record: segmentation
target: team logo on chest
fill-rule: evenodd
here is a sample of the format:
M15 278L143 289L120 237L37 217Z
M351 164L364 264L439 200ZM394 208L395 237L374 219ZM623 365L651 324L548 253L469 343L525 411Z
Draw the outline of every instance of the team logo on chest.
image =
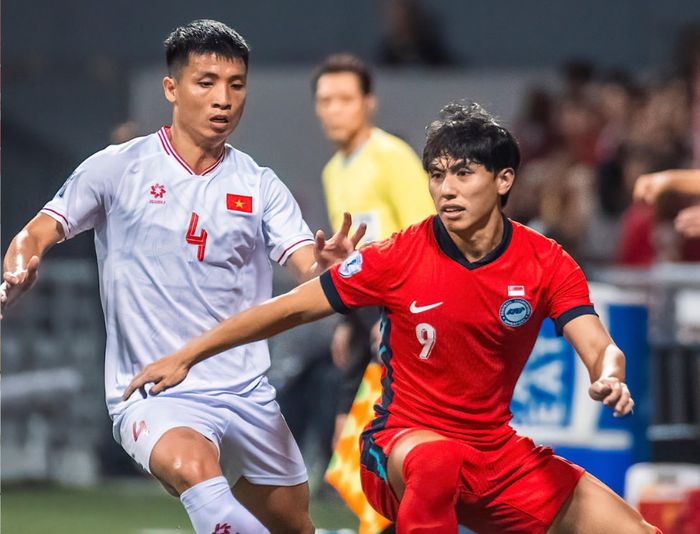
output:
M151 185L150 190L150 195L152 198L148 201L153 204L165 204L164 197L167 191L164 185L157 183Z
M531 305L525 300L521 298L510 298L501 305L499 312L500 320L506 325L512 327L517 327L526 323L530 317L532 313Z

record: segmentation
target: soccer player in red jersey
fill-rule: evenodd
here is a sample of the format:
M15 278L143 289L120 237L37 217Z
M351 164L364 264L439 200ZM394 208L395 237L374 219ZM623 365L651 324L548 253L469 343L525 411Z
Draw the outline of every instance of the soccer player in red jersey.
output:
M154 381L153 394L180 382L193 365L231 346L265 338L302 323L362 306L377 305L384 307L382 354L384 362L383 395L376 407L376 417L362 435L362 486L372 506L396 523L397 533L456 533L459 523L481 533L601 533L613 530L626 533L656 532L636 511L590 474L513 431L509 407L515 384L532 349L543 320L549 316L579 354L591 375L590 397L607 405L618 417L631 413L634 403L625 384L625 358L594 312L584 273L557 243L507 218L501 213L514 181L520 155L514 138L478 105L449 104L429 127L423 159L437 215L357 252L321 276L288 293L235 316L187 344L183 349L145 368L134 380L125 394Z

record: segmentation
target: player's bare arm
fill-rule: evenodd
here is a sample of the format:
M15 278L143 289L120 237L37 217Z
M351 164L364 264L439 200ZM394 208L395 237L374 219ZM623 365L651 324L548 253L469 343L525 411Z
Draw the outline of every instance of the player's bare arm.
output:
M614 416L619 417L625 416L633 410L634 402L625 381L625 357L621 350L617 347L598 317L594 315L583 315L572 320L564 326L564 336L577 352L588 370L592 382L588 392L592 399L602 402L614 411Z
M350 238L349 234L352 223L351 215L345 211L342 226L330 239L326 240L323 230L318 230L315 235L315 244L303 247L293 253L287 263L297 281L303 283L321 274L333 265L342 261L354 250L366 232L366 224L361 223Z
M39 213L17 234L10 244L3 261L3 281L0 287L0 304L4 314L5 307L11 305L14 301L31 288L37 279L40 260L44 253L53 245L64 239L64 232L62 226L52 218L47 215Z
M652 205L661 193L671 191L688 194L700 195L700 170L694 169L678 169L646 174L640 176L635 183L633 195L635 200L640 200Z
M123 398L128 399L136 389L142 389L146 383L155 383L149 393L156 394L183 381L192 366L229 348L268 338L302 324L308 323L330 315L334 312L323 291L319 279L315 278L286 293L231 317L188 343L180 350L147 366L134 378L126 389Z

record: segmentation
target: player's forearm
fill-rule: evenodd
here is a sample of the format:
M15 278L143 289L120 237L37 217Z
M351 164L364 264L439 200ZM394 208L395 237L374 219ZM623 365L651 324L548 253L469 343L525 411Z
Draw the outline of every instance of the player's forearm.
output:
M677 170L671 170L660 173L667 177L667 190L688 194L700 194L700 170L694 169L679 169Z
M268 338L299 325L319 319L332 313L332 309L323 295L319 280L313 280L283 295L240 313L222 322L214 328L189 342L180 352L187 366L191 366L225 350L248 343Z
M3 272L15 272L24 270L28 262L33 256L37 256L41 257L49 247L44 244L25 227L24 229L17 234L10 244L3 260Z
M64 238L63 229L57 222L47 215L39 212L14 238L10 244L3 260L3 272L17 272L25 269L30 259L34 256L42 257L53 245Z
M625 358L624 354L613 342L603 347L600 351L599 355L595 360L593 364L588 367L591 383L595 382L602 378L616 378L623 382L625 381Z

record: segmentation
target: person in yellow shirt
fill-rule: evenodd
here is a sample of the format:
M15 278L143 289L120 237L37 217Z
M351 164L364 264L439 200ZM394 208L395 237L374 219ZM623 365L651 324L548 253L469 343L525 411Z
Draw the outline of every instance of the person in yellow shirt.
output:
M370 69L361 59L349 54L338 54L329 57L318 67L312 79L312 89L315 100L315 110L326 136L338 149L323 169L322 178L329 218L333 229L340 228L344 212L349 212L355 225L366 223L365 243L390 237L394 232L418 222L433 213L433 205L428 190L427 176L417 155L407 143L374 125L373 119L377 106ZM372 356L370 332L379 318L378 311L366 309L350 315L336 328L331 347L334 363L345 373L339 393L334 440L337 455L341 433L355 449L361 429L372 418L370 409L350 428L345 428L347 416ZM347 494L335 484L365 525L361 532L379 531L370 527L359 510L362 506L351 504ZM368 371L364 381L378 382L369 385L380 389L376 372ZM355 491L359 488L359 452L358 448L356 483ZM375 399L370 399L366 406L371 407ZM360 490L358 498L365 500Z

